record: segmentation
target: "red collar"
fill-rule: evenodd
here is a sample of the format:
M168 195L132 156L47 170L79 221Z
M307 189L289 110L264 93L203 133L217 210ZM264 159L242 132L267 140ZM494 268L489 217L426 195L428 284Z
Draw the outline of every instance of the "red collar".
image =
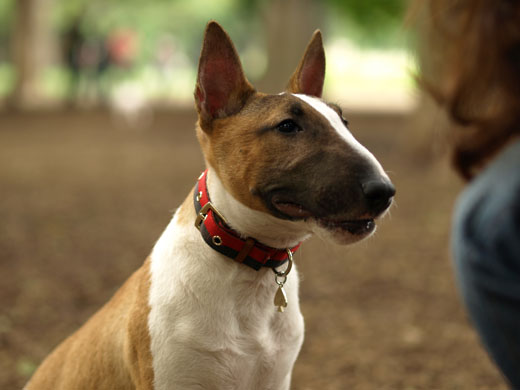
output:
M242 239L239 234L229 227L225 219L212 204L210 200L207 188L207 169L200 176L194 191L194 204L197 215L195 226L199 229L204 240L207 244L215 250L238 262L242 263L258 270L262 267L276 268L288 261L287 249L293 252L297 250L300 244L292 248L282 249L273 248L265 245L257 241L253 238Z

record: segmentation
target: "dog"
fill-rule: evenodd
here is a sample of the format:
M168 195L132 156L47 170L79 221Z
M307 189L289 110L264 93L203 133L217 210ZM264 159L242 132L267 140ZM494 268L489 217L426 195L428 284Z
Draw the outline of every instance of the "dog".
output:
M304 321L299 307L297 270L291 258L300 243L315 233L341 244L349 244L370 236L375 229L375 220L389 208L395 193L393 185L374 156L354 139L338 106L321 100L325 71L325 56L320 31L315 32L285 92L275 95L257 92L244 75L239 58L230 38L220 25L213 21L206 26L194 96L198 115L196 131L207 167L155 245L150 256L114 295L110 301L45 359L26 386L26 390L177 389L289 389L292 369L304 339Z

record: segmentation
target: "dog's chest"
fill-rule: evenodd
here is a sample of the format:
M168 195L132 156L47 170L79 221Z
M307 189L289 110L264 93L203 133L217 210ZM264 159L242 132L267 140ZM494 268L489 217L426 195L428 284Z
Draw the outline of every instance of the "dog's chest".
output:
M215 252L205 245L201 246L199 238L176 224L174 219L157 244L152 255L152 274L149 325L154 372L155 390L177 388L192 389L281 389L288 388L291 370L303 340L303 321L299 308L297 293L297 271L292 274L286 286L290 305L284 313L278 313L272 302L276 287L272 273L245 272L231 263L221 262L215 267Z

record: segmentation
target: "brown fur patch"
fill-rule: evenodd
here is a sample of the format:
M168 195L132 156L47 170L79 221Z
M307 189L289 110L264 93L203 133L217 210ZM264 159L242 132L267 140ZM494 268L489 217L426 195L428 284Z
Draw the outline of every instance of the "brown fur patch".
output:
M378 174L355 149L346 143L323 115L291 93L299 93L317 97L321 96L325 72L325 57L321 33L315 32L298 66L290 79L287 89L290 93L278 95L271 95L255 92L245 78L235 49L228 35L217 25L210 23L207 28L200 61L196 98L199 114L197 133L207 164L214 169L228 192L249 208L271 213L281 218L292 218L276 208L272 201L274 195L280 201L299 205L313 216L322 217L331 215L358 218L366 206L358 178ZM198 93L201 86L210 90L216 81L204 78L214 64L228 63L230 70L217 72L213 75L218 82L218 95L213 96L221 107L233 106L233 110L228 110L222 115L205 116L200 100L203 95ZM284 124L289 123L291 131L284 131ZM337 107L333 107L340 117L342 112ZM237 100L236 96L244 97Z
M334 189L333 195L346 203L351 201L356 204L358 194L348 195L359 188L358 184L352 185L356 172L362 172L363 160L357 157L356 152L346 144L323 116L310 106L291 94L271 95L256 93L249 100L241 112L230 117L215 120L210 134L198 128L197 134L206 159L209 165L214 168L225 187L240 202L253 209L266 212L271 212L266 205L265 199L260 195L273 187L294 189L294 193L306 198L306 202L319 202L325 195L318 192L320 188L332 188L339 185L347 187ZM296 134L282 134L277 129L277 125L288 119L292 120L303 130ZM346 208L336 202L328 203L333 207Z
M27 390L103 390L126 389L153 390L153 370L148 327L148 316L150 309L148 305L148 297L150 286L150 260L148 259L126 282L106 304L77 331L56 348L44 361L33 376L27 386Z

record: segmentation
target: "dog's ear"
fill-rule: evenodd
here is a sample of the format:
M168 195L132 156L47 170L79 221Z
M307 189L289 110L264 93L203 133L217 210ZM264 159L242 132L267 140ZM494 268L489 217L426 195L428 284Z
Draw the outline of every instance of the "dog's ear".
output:
M206 28L199 63L197 80L195 92L195 100L203 128L209 128L212 120L232 115L240 111L246 101L255 90L245 77L237 52L229 36L218 23L211 21Z
M313 35L297 68L291 78L287 87L287 91L293 93L305 94L321 98L325 75L325 55L323 45L321 32L317 29Z

